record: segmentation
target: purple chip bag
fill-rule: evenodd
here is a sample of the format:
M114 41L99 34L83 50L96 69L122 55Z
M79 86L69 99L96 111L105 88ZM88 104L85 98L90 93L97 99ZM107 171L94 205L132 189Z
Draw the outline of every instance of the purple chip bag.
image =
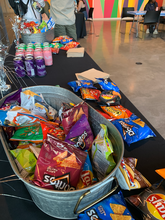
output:
M71 129L65 139L65 143L66 142L73 145L77 148L79 148L84 151L85 150L89 150L91 148L93 140L93 134L86 116L84 113L81 117Z
M7 97L0 107L1 108L2 108L12 105L20 105L21 101L20 96L21 91L22 93L22 88L21 88L13 94Z

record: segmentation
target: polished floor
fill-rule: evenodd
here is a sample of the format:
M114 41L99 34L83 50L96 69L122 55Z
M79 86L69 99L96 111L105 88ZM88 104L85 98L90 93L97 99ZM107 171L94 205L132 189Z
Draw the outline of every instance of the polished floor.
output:
M105 21L101 20L99 21L94 21L94 28L90 28L89 24L87 24L87 31L91 33L84 38L79 40L82 46L84 46L86 51L100 67L105 72L110 74L111 80L115 82L121 90L148 120L165 139L165 62L165 33L163 33L161 24L159 27L159 34L155 36L151 34L146 35L141 31L138 39L133 32L129 35L129 31L131 26L130 22L127 23L123 22L120 28L120 21L111 21L107 20ZM13 41L14 37L11 24L9 21L9 17L14 15L7 14L9 15L4 14L5 21L7 28L10 43Z

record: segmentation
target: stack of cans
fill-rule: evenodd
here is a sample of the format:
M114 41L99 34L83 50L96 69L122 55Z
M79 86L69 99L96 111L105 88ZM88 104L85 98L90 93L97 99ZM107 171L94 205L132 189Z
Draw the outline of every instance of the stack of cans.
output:
M17 49L16 52L14 60L15 71L17 75L17 77L21 78L25 76L26 75L30 77L32 77L37 76L42 77L46 75L46 70L45 65L48 66L52 65L53 64L52 53L48 42L45 42L43 45L43 50L41 43L37 43L33 44L34 43L30 43L26 46L25 44L20 44Z

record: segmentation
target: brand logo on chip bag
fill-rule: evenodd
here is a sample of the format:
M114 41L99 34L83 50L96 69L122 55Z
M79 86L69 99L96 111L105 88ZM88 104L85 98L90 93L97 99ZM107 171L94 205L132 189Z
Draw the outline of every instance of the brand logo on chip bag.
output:
M81 175L81 179L84 185L87 186L91 185L92 183L90 173L89 172L91 171L82 171Z
M127 133L129 136L134 136L135 134L135 133L132 129L134 126L128 124L122 121L119 121L120 125L121 124L123 130L123 134L125 137Z
M109 112L110 112L116 116L118 116L122 114L122 111L113 109L110 107L105 107L105 110Z
M156 218L162 220L160 219L165 219L165 195L161 194L152 194L147 198L146 203L147 201L147 207L150 213Z
M103 220L100 218L99 217L95 209L91 209L85 213L87 213L87 214L90 218L90 220Z
M54 185L54 188L58 190L66 191L75 190L75 188L70 186L69 183L70 185L70 174L68 173L66 174L65 174L61 176L59 176L57 177L46 174L43 177L43 182L46 183L51 184L49 185Z
M88 135L86 131L84 131L80 136L74 137L69 140L74 143L75 143L74 146L78 148L80 147L82 149L86 148L85 147L85 140L87 136Z

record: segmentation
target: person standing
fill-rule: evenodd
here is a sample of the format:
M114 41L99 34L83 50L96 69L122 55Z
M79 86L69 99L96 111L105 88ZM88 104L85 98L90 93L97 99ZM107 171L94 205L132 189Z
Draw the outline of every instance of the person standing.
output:
M50 7L50 17L52 17L55 22L55 37L66 35L73 38L75 40L77 40L76 28L75 23L74 2L74 0L51 0Z
M87 21L87 15L85 2L83 0L79 0L77 8L78 11L84 13L84 16Z

